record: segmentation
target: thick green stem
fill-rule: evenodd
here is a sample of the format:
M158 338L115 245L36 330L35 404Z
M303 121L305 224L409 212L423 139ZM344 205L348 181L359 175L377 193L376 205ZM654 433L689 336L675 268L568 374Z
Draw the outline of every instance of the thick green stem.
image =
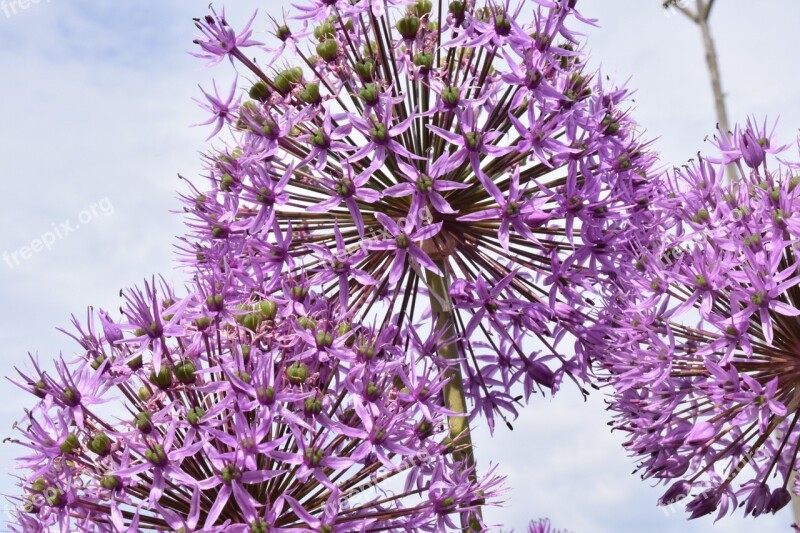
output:
M461 414L448 416L449 435L455 445L454 458L458 461L463 461L468 467L473 468L470 477L474 483L478 479L474 468L476 464L467 414L467 409L461 365L458 360L457 338L452 306L449 295L449 283L445 266L443 261L437 261L437 265L442 273L442 277L427 270L427 282L430 293L430 301L435 323L436 331L443 331L442 339L445 341L438 350L438 356L450 363L445 373L448 381L443 390L444 405L449 410ZM480 530L474 515L481 516L481 511L479 507L477 511L462 515L462 526L465 532Z

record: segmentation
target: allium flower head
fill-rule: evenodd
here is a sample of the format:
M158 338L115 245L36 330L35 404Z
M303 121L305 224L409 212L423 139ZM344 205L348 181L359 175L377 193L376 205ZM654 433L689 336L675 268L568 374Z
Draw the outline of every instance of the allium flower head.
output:
M671 484L661 501L665 505L692 496L687 508L693 518L717 511L720 516L741 506L746 514L774 513L790 502L790 474L797 469L800 444L800 377L798 359L800 320L800 275L798 259L800 191L797 162L786 161L786 147L777 145L765 128L750 123L731 134L720 134L716 141L722 157L702 157L670 173L670 192L660 205L661 223L631 252L628 266L620 271L618 291L607 298L607 324L596 338L605 337L605 349L599 354L613 387L617 426L631 436L625 446L641 460L638 465L644 476ZM733 183L724 183L724 165L734 164L739 176Z
M496 500L500 493L499 480L492 472L478 477L469 466L455 463L453 452L463 444L449 440L444 424L447 413L437 396L446 382L441 372L419 353L409 331L381 330L343 318L333 303L301 283L291 286L292 299L267 298L241 288L221 289L224 277L203 278L181 299L162 285L148 282L146 291L127 298L132 310L119 325L105 312L90 314L86 325L76 324L83 351L73 363L58 361L54 377L33 360L33 372L22 372L16 383L39 400L18 424L20 436L14 440L28 449L18 463L22 493L13 530L22 532L47 531L342 531L411 529L432 532L457 527L459 515ZM119 336L119 332L139 328L141 314L173 326ZM297 301L302 301L305 314L297 314ZM104 335L94 327L99 317Z
M572 2L349 2L335 0L304 3L290 22L276 23L273 34L289 46L273 47L264 62L248 59L257 53L201 42L204 51L231 58L238 66L240 88L249 94L230 121L229 136L207 157L209 188L185 196L192 220L185 247L187 260L203 269L224 264L233 277L256 283L282 272L303 278L339 304L339 314L358 320L372 315L400 329L409 322L430 331L436 319L429 300L438 300L451 322L449 340L466 377L466 392L478 413L514 412L518 385L527 397L538 390L556 389L566 373L583 377L587 363L581 341L570 347L593 319L588 297L612 277L618 248L647 215L648 204L658 194L647 177L654 158L638 138L626 109L627 90L604 86L599 75L585 70L580 40L566 25L580 15ZM199 22L204 35L214 35L224 23L214 17ZM313 31L292 27L297 20L313 22ZM441 279L445 295L430 290Z

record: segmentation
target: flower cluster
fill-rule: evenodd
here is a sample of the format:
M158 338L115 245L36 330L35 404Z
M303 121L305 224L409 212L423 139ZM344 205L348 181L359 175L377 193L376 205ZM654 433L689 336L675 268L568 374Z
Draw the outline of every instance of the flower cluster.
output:
M566 26L574 18L586 22L569 1L487 2L380 2L327 0L300 7L299 25L275 21L273 46L238 38L223 15L199 20L201 57L217 64L225 56L242 69L234 85L247 91L249 98L209 98L213 116L229 127L226 143L207 155L209 188L185 195L191 229L184 246L186 262L210 265L226 264L231 276L259 281L286 272L303 278L338 303L341 314L358 320L378 313L397 328L410 320L430 328L438 305L448 316L450 338L474 415L516 415L516 402L538 391L555 390L566 375L585 377L587 362L582 335L595 316L589 298L613 277L617 253L648 218L648 205L661 195L648 176L655 157L639 139L626 108L627 90L604 86L599 76L586 70L579 37ZM256 47L266 55L263 63L252 59Z
M619 290L608 297L606 311L609 325L596 333L606 343L598 355L613 387L617 427L630 434L626 447L639 458L644 477L672 483L660 502L667 505L692 495L687 508L693 518L718 511L720 516L741 505L749 515L775 512L790 502L790 475L798 466L800 403L800 320L800 272L798 268L800 189L799 164L777 158L787 147L777 145L767 127L750 122L732 133L720 133L714 142L721 155L701 158L670 173L670 193L659 208L661 228L632 251L628 267L621 267ZM724 183L724 166L733 165L739 175L734 182Z
M19 423L20 443L30 451L17 463L25 472L14 531L130 531L153 530L208 531L278 531L439 530L456 527L459 515L497 499L500 480L491 473L479 478L467 467L454 464L453 451L463 444L449 440L439 394L445 383L441 372L423 358L425 347L407 330L380 329L343 319L331 302L303 285L285 286L268 295L244 287L221 286L222 278L199 279L191 293L179 299L165 284L146 283L143 291L128 290L122 323L114 323L106 312L90 313L85 323L74 322L82 353L74 362L58 361L54 373L46 372L34 357L33 371L21 372L15 383L41 400Z

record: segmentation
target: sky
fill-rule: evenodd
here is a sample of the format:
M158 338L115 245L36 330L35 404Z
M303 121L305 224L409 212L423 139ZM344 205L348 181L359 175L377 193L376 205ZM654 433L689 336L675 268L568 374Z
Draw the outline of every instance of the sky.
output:
M195 30L191 19L206 13L208 0L117 0L110 2L75 0L0 0L0 101L4 105L0 122L0 155L4 205L0 215L0 331L0 374L9 375L35 351L43 360L74 355L75 345L55 328L68 327L70 315L84 316L88 305L114 310L120 306L119 291L159 273L179 285L185 276L174 265L174 236L182 231L176 191L183 190L178 175L197 176L207 129L189 127L206 119L194 101L216 73L222 83L231 80L230 68L208 71L188 53ZM620 446L624 436L610 432L602 396L595 394L585 403L576 390L566 387L553 399L541 398L531 404L510 431L500 427L493 436L478 430L476 437L479 464L499 463L511 489L504 508L487 512L490 521L521 532L530 519L549 516L554 524L579 533L760 532L785 531L792 518L788 511L755 521L735 516L713 524L711 519L687 522L682 511L660 509L654 504L662 491L633 475L633 461ZM679 13L663 11L660 0L579 0L582 13L600 20L598 28L587 28L592 64L607 76L636 90L634 115L669 164L679 165L708 147L703 138L713 133L716 120L698 29ZM778 137L792 143L800 125L800 80L793 51L800 5L796 0L761 1L727 0L717 3L712 19L731 122L741 122L749 116L778 120ZM13 435L12 426L30 400L8 383L0 386L0 439ZM279 16L287 1L236 0L228 5L228 18L241 24L257 9L262 23L268 14ZM21 450L5 443L0 448L0 470L8 471ZM12 477L0 477L1 494L15 493Z

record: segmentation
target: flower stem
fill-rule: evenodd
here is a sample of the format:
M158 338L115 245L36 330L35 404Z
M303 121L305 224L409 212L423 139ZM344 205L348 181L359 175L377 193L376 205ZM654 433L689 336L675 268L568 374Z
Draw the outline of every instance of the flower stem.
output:
M449 284L446 267L443 260L436 263L443 276L427 271L427 282L430 293L430 301L437 331L444 330L442 338L444 342L438 350L438 356L449 363L445 375L448 381L443 390L444 406L449 410L461 414L448 416L449 436L455 444L454 459L471 468L470 478L473 483L477 481L476 464L467 414L467 409L461 365L458 360L457 339L453 309L449 294ZM481 510L478 506L474 511L462 515L462 527L464 531L480 531L479 519L482 515Z

